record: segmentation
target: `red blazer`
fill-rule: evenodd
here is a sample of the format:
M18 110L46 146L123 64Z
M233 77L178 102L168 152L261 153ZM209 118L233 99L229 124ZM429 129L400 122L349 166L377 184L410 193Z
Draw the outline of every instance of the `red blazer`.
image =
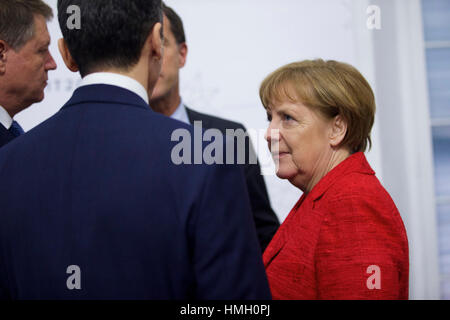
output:
M408 299L409 261L407 235L400 215L392 199L382 186L368 163L363 153L359 152L352 155L329 172L307 195L303 195L283 223L264 253L263 258L273 298L278 299Z

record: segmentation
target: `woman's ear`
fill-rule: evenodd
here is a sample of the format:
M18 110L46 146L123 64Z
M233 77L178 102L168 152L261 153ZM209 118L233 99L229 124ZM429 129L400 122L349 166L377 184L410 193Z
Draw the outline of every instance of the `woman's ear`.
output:
M339 115L335 116L331 121L330 142L331 146L335 147L339 146L344 139L346 135L347 131L347 124L345 120Z
M80 70L79 69L75 61L72 57L65 41L62 37L61 39L58 40L58 48L65 64L70 71L74 72L78 72Z

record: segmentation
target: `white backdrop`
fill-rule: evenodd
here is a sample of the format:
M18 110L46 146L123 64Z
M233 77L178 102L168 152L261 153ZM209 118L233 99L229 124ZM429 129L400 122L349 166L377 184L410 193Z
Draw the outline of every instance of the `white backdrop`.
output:
M355 0L227 0L166 0L167 4L175 9L183 19L189 47L188 63L181 73L181 91L185 103L194 109L241 122L248 128L257 129L266 129L267 123L265 112L260 103L258 93L259 86L264 77L277 68L287 63L304 59L319 58L340 60L355 65L372 81L370 51L367 46L369 35L366 26L366 6L362 5L365 1ZM55 18L49 25L52 42L50 49L58 65L58 70L49 73L49 82L44 100L19 114L16 118L27 131L54 114L68 99L80 80L79 75L71 73L64 65L57 49L57 41L61 36L56 16L56 0L46 0L54 9ZM282 222L301 194L299 190L274 176L265 176L272 205ZM370 161L381 178L381 168L377 143L369 156ZM266 149L265 141L253 141L261 158ZM375 142L377 141L375 128Z

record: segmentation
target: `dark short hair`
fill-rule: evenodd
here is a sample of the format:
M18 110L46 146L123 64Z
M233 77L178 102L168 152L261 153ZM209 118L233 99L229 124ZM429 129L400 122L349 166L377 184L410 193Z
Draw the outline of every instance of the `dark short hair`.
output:
M70 52L79 69L82 77L100 68L111 67L127 70L138 62L146 39L157 22L162 22L162 5L161 0L58 0L58 18L61 30ZM67 27L67 22L73 13L67 8L74 5L79 6L81 25L80 29Z
M180 17L172 8L167 6L163 3L163 12L165 16L166 16L170 23L170 28L176 40L177 44L181 44L186 42L185 32L184 30L183 23Z
M48 22L53 16L52 9L45 3L41 0L0 0L0 40L4 40L10 46L17 51L31 39L34 35L35 30L34 17L36 15L42 15Z

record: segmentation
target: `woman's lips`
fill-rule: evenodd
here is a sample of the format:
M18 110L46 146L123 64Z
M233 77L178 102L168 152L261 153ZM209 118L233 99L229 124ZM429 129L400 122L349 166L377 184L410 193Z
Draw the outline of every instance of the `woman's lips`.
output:
M290 153L286 152L280 152L278 153L272 153L272 156L277 159L283 158L284 157L288 155Z

